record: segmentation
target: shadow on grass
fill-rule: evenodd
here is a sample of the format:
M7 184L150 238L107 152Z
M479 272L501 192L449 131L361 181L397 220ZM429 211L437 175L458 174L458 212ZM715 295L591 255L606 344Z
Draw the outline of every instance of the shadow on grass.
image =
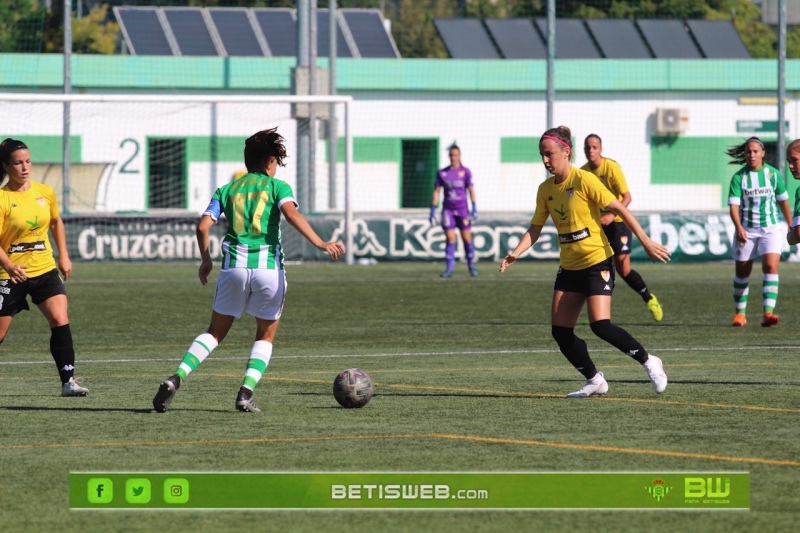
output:
M438 393L434 392L416 393L386 392L375 393L373 397L441 397L466 398L487 398L500 399L517 398L520 397L513 393L505 394L486 394L466 393L444 392ZM304 392L297 393L289 393L289 395L309 396L331 396L326 393ZM334 405L333 408L341 408L337 405ZM530 394L535 397L535 392Z
M669 386L680 385L729 385L746 386L757 385L778 386L789 385L789 382L764 382L742 381L730 382L732 381L692 380L677 380L669 379ZM610 379L606 380L611 384L643 384L650 385L650 380ZM563 383L576 383L576 380L562 379L550 379L548 380L540 380L544 382Z
M119 412L145 414L149 413L160 414L164 413L157 413L152 409L143 408L139 409L133 408L93 407L71 407L67 406L63 407L21 406L0 406L0 410L15 411L64 411L73 412L77 411L96 412ZM203 409L180 408L176 409L170 409L170 412L174 411L189 412L202 412L211 413L215 412L220 413L233 412L234 409L227 410L219 409Z

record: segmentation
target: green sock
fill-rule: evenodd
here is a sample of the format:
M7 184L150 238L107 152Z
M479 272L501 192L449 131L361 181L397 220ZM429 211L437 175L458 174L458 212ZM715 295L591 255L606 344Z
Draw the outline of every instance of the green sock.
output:
M779 274L764 274L764 277L762 289L763 304L764 312L774 312L777 300L779 287Z
M199 366L202 361L219 345L214 337L208 333L203 333L195 339L179 364L175 372L179 376L182 382L187 376Z
M271 356L273 345L267 341L256 341L253 346L248 362L243 381L242 386L252 391L255 387L266 371Z
M745 314L746 310L749 291L749 278L742 278L734 277L734 295L735 309L737 314Z

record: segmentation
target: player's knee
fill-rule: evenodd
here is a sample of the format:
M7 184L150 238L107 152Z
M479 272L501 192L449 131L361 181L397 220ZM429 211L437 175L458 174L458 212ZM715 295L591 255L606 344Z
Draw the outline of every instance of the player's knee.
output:
M595 335L601 339L610 342L616 336L617 327L613 325L609 319L603 319L591 323L590 327Z
M551 328L551 333L562 352L571 348L575 341L574 328L571 328L553 325Z

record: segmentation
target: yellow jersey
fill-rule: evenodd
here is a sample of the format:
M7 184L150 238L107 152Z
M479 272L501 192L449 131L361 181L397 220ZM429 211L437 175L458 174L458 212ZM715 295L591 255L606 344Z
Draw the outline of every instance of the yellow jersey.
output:
M26 273L28 277L36 277L57 268L48 234L51 221L60 216L55 192L49 185L32 182L30 188L25 191L12 191L5 187L0 192L0 245L13 263L27 266ZM9 274L0 267L0 279L9 279Z
M616 197L591 173L572 167L568 176L563 182L556 184L555 177L551 176L540 185L537 194L536 209L530 224L544 225L549 215L553 219L558 235L561 267L567 270L580 270L594 265L612 256L613 252L602 229L600 219L601 215L600 210L608 206Z
M629 191L626 180L621 168L617 162L608 158L603 158L601 164L595 169L591 168L591 164L587 163L581 168L592 173L597 176L602 183L615 195L618 200L622 201L624 194ZM616 215L614 221L617 222L623 222L622 218ZM604 212L609 212L605 209Z

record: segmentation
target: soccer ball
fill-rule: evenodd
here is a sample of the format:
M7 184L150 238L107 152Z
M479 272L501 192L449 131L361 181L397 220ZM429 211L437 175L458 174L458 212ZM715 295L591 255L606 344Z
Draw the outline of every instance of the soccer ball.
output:
M340 372L336 377L333 383L333 394L338 403L345 408L359 408L364 406L369 402L373 395L374 391L372 380L368 374L363 370L358 368L350 368Z

